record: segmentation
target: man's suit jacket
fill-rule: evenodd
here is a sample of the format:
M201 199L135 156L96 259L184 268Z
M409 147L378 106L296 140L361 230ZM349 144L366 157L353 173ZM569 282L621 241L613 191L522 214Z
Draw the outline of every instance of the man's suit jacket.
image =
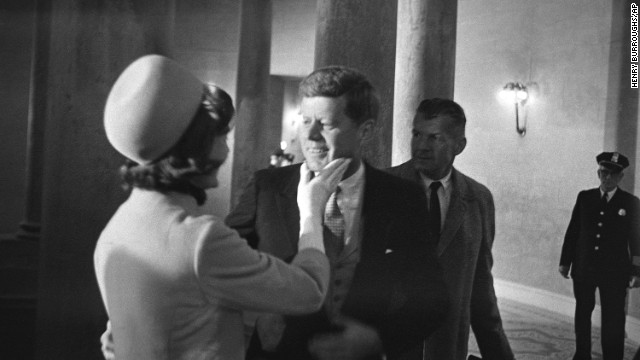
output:
M631 267L631 255L640 256L640 202L637 197L619 188L608 202L604 210L601 206L601 194L599 188L579 192L565 237L561 254L560 265L571 266L571 277L577 280L585 280L592 279L594 275L604 276L608 278L628 278L631 274L640 275L640 267Z
M448 302L447 292L432 244L427 240L426 211L426 201L420 188L413 184L375 169L365 164L365 187L363 197L361 227L363 231L361 242L361 258L356 268L352 285L340 312L378 329L388 359L393 359L400 353L416 345L441 324L447 312ZM300 172L300 164L281 168L263 170L256 172L238 204L226 219L227 224L238 231L254 247L287 260L296 254L299 229L299 213L296 198ZM278 359L308 359L307 342L312 335L329 329L329 323L323 310L308 316L286 318L286 328L278 349Z
M427 342L427 359L448 360L466 360L470 323L473 328L483 359L510 359L514 357L503 329L494 289L491 271L493 260L491 251L495 232L495 211L492 195L486 187L453 168L452 177L452 194L437 250L438 258L442 266L452 302L452 310L445 321L445 325L434 333ZM422 185L422 180L411 160L388 170L390 173Z

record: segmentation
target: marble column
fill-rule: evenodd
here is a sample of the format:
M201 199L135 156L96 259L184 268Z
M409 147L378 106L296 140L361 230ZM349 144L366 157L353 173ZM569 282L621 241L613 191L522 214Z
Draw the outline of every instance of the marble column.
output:
M639 98L637 89L632 89L630 83L630 13L629 2L624 0L613 0L612 5L612 14L610 39L608 76L603 151L618 151L628 156L633 163L635 163L638 138L638 104ZM625 176L622 181L621 186L628 191L634 192L636 166L625 172Z
M271 42L272 3L268 0L243 0L241 7L240 34L240 42L235 102L237 110L234 137L231 195L232 209L236 202L254 171L268 167L270 154L280 142L280 133L269 130L280 125L280 119L274 123L271 118L267 116L268 104Z
M640 148L638 141L640 134L640 129L638 125L639 97L638 89L632 89L630 70L631 66L630 55L631 24L630 17L631 10L629 1L621 0L613 0L612 9L609 58L606 109L604 123L604 132L603 151L618 151L628 156L631 164L626 171L620 185L623 189L639 196L640 184L640 176L636 175L640 166ZM640 320L640 296L638 291L629 291L628 314Z
M49 53L48 42L51 28L49 3L44 1L36 1L36 15L35 34L32 53L27 139L27 143L25 209L24 219L21 223L16 237L21 240L38 240L40 236L42 201L42 185L45 117L47 102L47 85Z
M231 96L235 97L235 85L237 78L238 46L239 42L240 3L236 1L216 0L203 1L199 0L181 0L176 2L174 49L175 59L191 71L203 81L216 84L226 90ZM207 201L204 205L204 211L223 218L229 213L231 181L231 175L233 159L231 152L228 159L218 171L217 176L219 183L218 188L207 190ZM233 138L230 134L227 138L229 148L233 148Z
M403 0L398 2L395 82L393 112L392 164L397 165L409 159L412 122L416 109L421 100L436 97L453 99L454 89L456 37L457 0Z
M36 52L48 51L48 61L39 64L47 74L45 79L34 79L46 89L40 90L46 104L41 113L45 127L44 136L42 214L37 320L36 359L101 359L99 337L105 326L106 316L95 277L93 265L93 252L100 233L126 195L121 188L117 169L125 160L108 144L103 127L103 110L108 91L117 77L126 66L141 55L152 53L169 55L172 46L174 15L174 0L114 0L110 1L90 0L37 0L42 7L50 8L51 30L46 38L38 42Z
M363 157L372 165L380 168L390 166L391 150L395 55L397 0L318 0L317 7L316 42L314 68L332 65L342 65L354 68L364 73L376 88L381 101L380 112L373 139L363 145Z
M270 76L269 81L268 102L268 106L265 118L269 125L268 131L265 135L269 139L269 143L265 145L269 155L276 151L281 147L281 141L284 140L283 135L283 120L284 112L285 84L286 80L284 78L276 76ZM265 167L263 163L261 167Z

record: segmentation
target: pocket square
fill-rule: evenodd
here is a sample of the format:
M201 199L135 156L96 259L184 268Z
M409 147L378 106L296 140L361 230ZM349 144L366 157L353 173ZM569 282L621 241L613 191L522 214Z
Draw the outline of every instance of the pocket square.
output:
M393 252L393 249L386 249L385 252L385 254L389 254Z

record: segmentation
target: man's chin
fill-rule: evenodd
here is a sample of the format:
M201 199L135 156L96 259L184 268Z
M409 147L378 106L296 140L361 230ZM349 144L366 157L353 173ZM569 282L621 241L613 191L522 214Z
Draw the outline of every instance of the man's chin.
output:
M414 158L413 164L415 169L420 172L428 172L433 169L433 167L429 162L429 161L417 159Z
M422 164L414 163L414 169L418 172L430 178L433 178L438 173L438 169L434 169L434 167L433 166L429 166Z
M306 163L309 170L317 172L318 171L322 170L328 163L328 158L324 157L326 158L319 159L309 158L306 159Z

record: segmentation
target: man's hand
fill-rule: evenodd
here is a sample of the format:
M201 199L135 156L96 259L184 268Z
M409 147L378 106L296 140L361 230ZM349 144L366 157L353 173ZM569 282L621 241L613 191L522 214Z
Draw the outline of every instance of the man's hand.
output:
M316 358L320 360L356 360L375 355L382 355L383 352L381 340L376 329L373 328L354 319L345 317L337 320L336 325L344 327L343 331L319 334L313 337L309 343L309 352Z
M636 288L640 287L640 276L631 276L631 278L629 284L629 288Z
M104 333L100 336L101 345L101 349L105 360L115 360L115 348L112 331L110 321L107 322L107 327Z
M566 266L560 265L558 270L559 272L564 278L569 279L569 271L570 267L568 266Z

